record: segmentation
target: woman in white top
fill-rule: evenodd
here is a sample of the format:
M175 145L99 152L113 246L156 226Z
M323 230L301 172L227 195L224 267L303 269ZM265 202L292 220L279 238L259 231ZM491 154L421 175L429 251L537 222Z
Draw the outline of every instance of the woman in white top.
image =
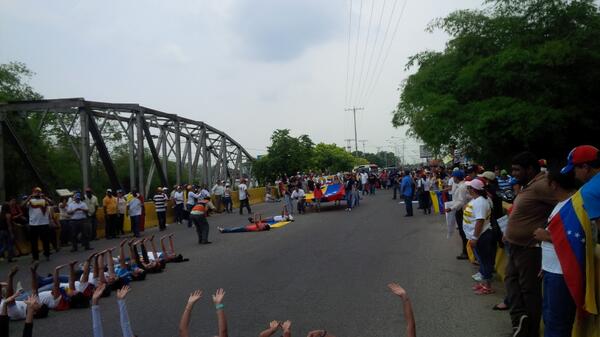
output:
M491 228L490 219L492 207L491 200L488 199L487 193L484 189L485 185L483 181L479 179L474 179L466 183L468 192L472 196L472 200L463 208L463 227L465 234L479 261L479 271L482 276L482 281L473 287L476 294L481 295L490 294L494 292L491 287L491 283L494 266L495 258L496 243Z
M543 228L538 228L534 233L535 239L541 241L542 259L543 283L544 294L543 299L543 316L545 329L544 330L545 336L571 336L571 332L575 318L576 306L569 291L565 282L561 266L553 244L551 240L551 235L549 231ZM549 220L558 213L576 191L576 183L573 175L564 175L552 170L547 175L548 182L559 202L551 213Z

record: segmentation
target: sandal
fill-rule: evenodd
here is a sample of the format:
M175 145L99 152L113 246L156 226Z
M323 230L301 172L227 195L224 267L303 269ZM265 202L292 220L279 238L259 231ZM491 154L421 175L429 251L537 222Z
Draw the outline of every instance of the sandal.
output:
M473 287L472 285L472 290L475 291L482 289L480 288L485 288L485 285L482 283L476 283Z
M478 295L484 295L491 294L495 293L495 289L494 291L491 287L482 286L479 290L475 291L475 294Z

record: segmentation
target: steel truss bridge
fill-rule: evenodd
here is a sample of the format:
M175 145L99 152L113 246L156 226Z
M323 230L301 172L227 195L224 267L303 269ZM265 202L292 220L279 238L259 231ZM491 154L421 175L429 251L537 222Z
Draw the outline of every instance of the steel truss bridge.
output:
M4 133L16 148L24 162L32 171L39 184L45 187L44 178L37 169L24 140L19 135L14 124L7 117L11 114L20 114L25 117L31 114L41 114L38 137L44 127L44 123L51 117L60 124L60 129L69 139L74 155L80 163L82 187L90 186L90 158L96 150L113 189L123 188L109 150L108 138L110 130L117 129L127 143L129 162L129 175L131 188L136 188L148 197L154 175L157 174L162 186L177 184L197 182L210 186L217 180L233 181L237 178L251 175L251 165L254 159L241 145L225 133L205 123L144 107L137 104L96 102L78 98L0 103L0 200L5 200L5 192ZM168 161L175 161L175 181L168 181ZM144 151L150 152L152 159L150 167L144 167Z

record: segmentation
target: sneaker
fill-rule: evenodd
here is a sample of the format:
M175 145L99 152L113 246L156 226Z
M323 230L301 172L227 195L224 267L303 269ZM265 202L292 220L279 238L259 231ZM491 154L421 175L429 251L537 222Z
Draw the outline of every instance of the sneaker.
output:
M476 283L473 287L472 285L472 290L476 291L486 286L482 283Z
M477 272L477 273L472 275L473 280L478 281L476 282L480 282L482 281L482 277L481 273Z
M517 326L513 327L514 330L513 337L522 337L526 336L527 332L528 315L523 315L519 317L519 322Z
M463 254L456 256L456 259L461 260L466 260L468 259L468 255L466 254Z

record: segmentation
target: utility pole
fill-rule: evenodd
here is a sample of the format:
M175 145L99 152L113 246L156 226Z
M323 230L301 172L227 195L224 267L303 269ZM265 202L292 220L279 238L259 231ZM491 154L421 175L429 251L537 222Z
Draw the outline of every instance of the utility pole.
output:
M345 139L346 143L346 149L349 151L347 152L352 152L351 149L351 142L355 139Z
M363 154L366 153L365 146L365 144L369 141L367 140L359 140L358 142L362 143L363 153Z
M357 135L356 118L356 110L364 110L364 108L360 107L354 107L345 109L345 111L353 111L354 124L354 128L355 138L354 137L355 145L355 152L358 152L358 139Z

